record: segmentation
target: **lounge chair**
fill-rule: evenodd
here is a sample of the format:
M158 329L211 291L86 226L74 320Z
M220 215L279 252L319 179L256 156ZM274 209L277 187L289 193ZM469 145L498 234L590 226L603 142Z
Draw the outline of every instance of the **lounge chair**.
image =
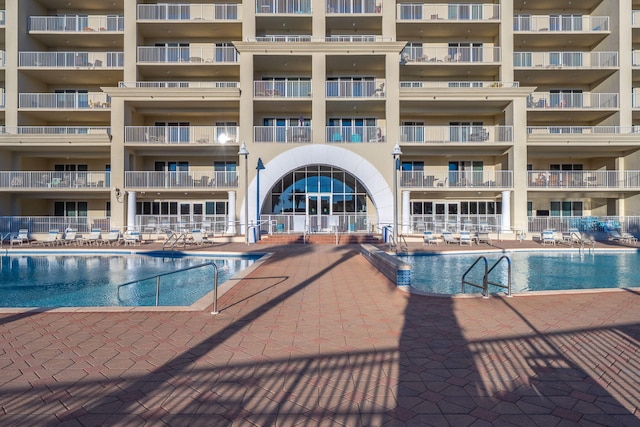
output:
M101 239L97 242L99 243L107 245L116 245L120 243L120 231L117 229L113 229L111 230L110 230L106 238Z
M137 231L126 231L123 236L123 240L125 245L139 246L141 244L142 240L141 233Z
M89 245L94 244L98 244L101 239L101 229L92 229L88 236L82 238L81 242L80 243Z
M19 229L18 234L10 237L10 245L13 246L14 244L18 244L22 246L25 242L28 246L30 242L28 235L28 229Z
M484 243L491 244L491 239L488 232L484 231L478 231L475 238L477 244Z
M56 246L61 243L59 239L58 238L59 230L57 229L54 229L50 230L47 236L44 240L36 240L33 244L33 245L38 246L40 245L45 246Z
M626 232L622 232L621 235L625 242L631 244L636 245L636 244L638 240L635 236L630 233Z
M541 236L541 241L542 245L550 244L555 245L556 245L557 241L555 235L556 234L555 230L549 229L545 230L543 230Z
M67 245L76 244L77 242L77 231L78 230L69 228L65 230L64 236L62 242L62 244Z
M454 237L450 231L443 231L442 235L443 241L444 239L445 244L460 244L460 241Z
M466 230L461 230L463 231L460 231L459 239L459 243L460 245L465 244L472 246L473 242L472 238L471 237L470 231Z
M423 245L429 245L433 244L437 245L440 243L441 239L434 235L432 231L424 231L423 234Z
M201 245L206 242L206 243L210 243L207 236L199 229L193 229L191 233L192 239L192 243L197 245Z
M638 239L630 233L626 232L620 233L616 230L610 230L606 233L608 233L608 240L613 241L629 244L637 244Z

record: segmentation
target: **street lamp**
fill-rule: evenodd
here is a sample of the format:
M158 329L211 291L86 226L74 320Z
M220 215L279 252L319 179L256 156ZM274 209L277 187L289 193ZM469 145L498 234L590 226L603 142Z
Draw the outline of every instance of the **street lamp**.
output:
M239 156L244 156L245 160L244 188L245 192L245 207L244 211L245 220L244 218L245 223L244 225L245 243L247 244L249 243L248 232L248 162L247 164L249 152L248 151L245 143L242 143L238 153Z
M259 222L260 224L260 171L266 169L261 158L258 158L256 169L257 171L257 180L256 185L257 183L256 196L256 218L257 226L260 227ZM261 234L259 231L257 238L259 239ZM257 229L260 230L260 228Z
M398 226L398 205L397 201L398 185L398 179L397 175L399 167L399 157L402 153L398 143L396 143L391 154L392 154L394 163L393 166L394 170L393 181L393 207L394 211L393 220L393 235L394 243L397 252Z

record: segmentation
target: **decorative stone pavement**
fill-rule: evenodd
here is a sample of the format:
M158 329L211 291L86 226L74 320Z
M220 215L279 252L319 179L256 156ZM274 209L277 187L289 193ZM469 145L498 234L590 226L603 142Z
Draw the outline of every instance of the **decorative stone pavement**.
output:
M238 250L272 251L275 255L243 278L221 297L217 316L207 311L28 311L0 314L0 426L91 425L322 426L511 426L640 426L640 294L634 290L556 295L477 298L444 298L410 295L396 289L359 254L359 246L302 245L292 246L249 246L230 244L213 247L226 253Z

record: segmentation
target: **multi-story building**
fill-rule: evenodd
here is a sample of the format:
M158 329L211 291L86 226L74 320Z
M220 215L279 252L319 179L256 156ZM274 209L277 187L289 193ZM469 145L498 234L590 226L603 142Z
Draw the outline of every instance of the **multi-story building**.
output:
M640 213L640 115L636 86L640 86L640 22L640 0L588 0L451 2L371 0L267 0L164 3L142 0L4 0L0 32L2 99L0 145L0 213L4 232L19 226L38 233L71 225L82 229L120 227L147 229L198 227L232 235L245 233L246 225L260 220L262 230L276 232L323 231L337 227L345 232L376 231L396 218L403 232L487 227L499 232L578 226L588 230L614 222L628 228L637 227Z

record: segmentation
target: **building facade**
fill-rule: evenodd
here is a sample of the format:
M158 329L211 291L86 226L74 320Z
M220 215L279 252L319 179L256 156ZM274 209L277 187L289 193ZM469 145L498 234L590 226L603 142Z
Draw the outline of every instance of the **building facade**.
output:
M505 233L577 226L586 231L612 225L633 231L640 227L640 99L635 95L640 82L640 0L436 2L364 0L270 0L163 3L138 0L2 0L2 131L0 135L0 231L27 226L33 233L55 228L123 228L149 230L202 228L218 234L237 235L258 222L263 232L320 232L336 229L346 232L377 232L396 221L403 233L481 228Z

